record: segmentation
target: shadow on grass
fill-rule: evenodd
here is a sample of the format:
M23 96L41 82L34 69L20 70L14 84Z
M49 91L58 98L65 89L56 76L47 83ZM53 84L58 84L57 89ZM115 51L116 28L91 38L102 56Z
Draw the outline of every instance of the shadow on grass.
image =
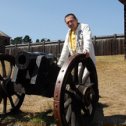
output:
M94 119L91 126L126 126L126 115L118 115L104 116L103 108L108 107L110 107L106 104L103 104L99 103L97 108L96 109L95 116L94 114Z
M24 112L20 111L17 113L11 114L13 113L9 113L5 115L0 115L0 126L48 126L52 125L50 126L56 125L55 120L53 115L53 111L50 109L44 112L35 112L37 113ZM126 115L116 115L108 116L104 116L103 109L104 107L108 107L108 105L99 103L97 107L96 108L96 109L93 121L89 124L90 123L85 124L85 126L126 126ZM16 125L19 124L21 125Z
M41 126L49 126L55 124L55 120L53 115L53 111L52 110L48 110L44 112L31 113L29 112L24 112L20 111L17 113L9 113L5 115L0 115L0 126L7 126L8 124L12 124L8 126L16 126L18 125L14 125L18 123L22 124L26 125L27 124L29 126L33 126L31 125L35 126L33 125L38 124ZM20 125L22 126L24 125Z

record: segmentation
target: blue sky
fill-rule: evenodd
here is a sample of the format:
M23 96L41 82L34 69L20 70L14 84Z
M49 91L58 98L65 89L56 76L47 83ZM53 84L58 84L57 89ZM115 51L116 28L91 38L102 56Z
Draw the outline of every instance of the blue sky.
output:
M60 40L58 39L64 40L66 33L68 29L64 22L64 16L68 13L74 13L78 18L79 22L88 23L90 26L92 31L92 35L99 36L105 35L122 34L124 33L124 9L122 4L117 0L0 0L0 31L2 31L8 35L13 38L28 35L31 37L32 41L34 41L37 39L47 38L51 40Z

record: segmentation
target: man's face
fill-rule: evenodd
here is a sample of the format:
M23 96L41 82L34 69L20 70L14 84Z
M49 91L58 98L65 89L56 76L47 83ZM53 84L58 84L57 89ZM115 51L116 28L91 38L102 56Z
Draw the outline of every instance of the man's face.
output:
M70 29L75 31L77 27L78 23L78 21L71 15L67 17L66 16L65 21L67 25Z

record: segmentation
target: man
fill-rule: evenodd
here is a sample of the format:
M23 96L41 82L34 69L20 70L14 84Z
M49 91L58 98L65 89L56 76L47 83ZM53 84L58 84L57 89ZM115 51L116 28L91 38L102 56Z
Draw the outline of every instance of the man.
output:
M96 61L95 57L94 48L92 41L90 28L89 28L88 24L83 24L78 22L78 20L74 14L70 13L65 16L65 22L69 29L65 39L64 45L62 50L61 55L58 62L58 65L61 67L66 59L68 58L69 54L72 55L74 55L76 53L82 53L86 54L86 57L89 57L90 56L94 63L94 65Z
M67 34L66 35L65 41L63 47L60 58L59 57L58 63L57 63L59 67L62 67L63 63L65 62L69 55L73 55L77 53L83 53L87 56L85 57L90 57L94 63L95 65L96 63L94 48L92 41L91 31L88 24L79 23L77 18L76 17L73 13L70 13L65 16L65 22L69 29ZM97 102L99 98L99 96L98 85L95 85L96 88L95 88L97 96ZM86 67L83 74L83 79L85 75L89 73ZM88 79L88 83L90 81L89 77ZM81 65L80 66L81 68Z

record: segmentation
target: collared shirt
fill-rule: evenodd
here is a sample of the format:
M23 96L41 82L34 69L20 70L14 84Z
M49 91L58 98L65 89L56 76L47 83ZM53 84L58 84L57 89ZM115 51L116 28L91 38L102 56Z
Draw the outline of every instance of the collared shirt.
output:
M77 49L76 40L76 36L75 31L72 31L71 29L69 36L70 47L71 47L73 54L76 53L76 47Z

